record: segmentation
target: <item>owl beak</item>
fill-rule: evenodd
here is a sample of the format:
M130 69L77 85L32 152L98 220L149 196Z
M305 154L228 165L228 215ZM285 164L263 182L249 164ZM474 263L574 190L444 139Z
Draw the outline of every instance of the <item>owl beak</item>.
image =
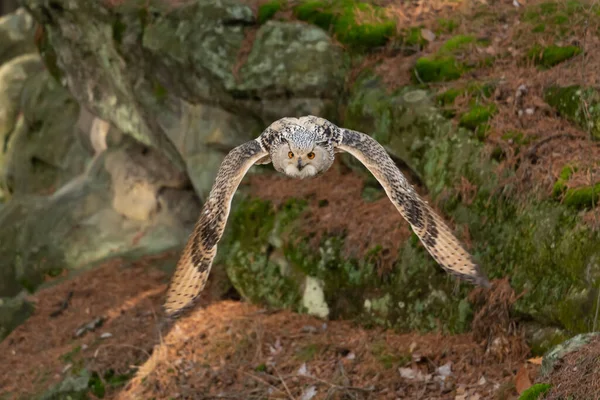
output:
M305 166L302 163L302 162L301 158L298 158L297 166L298 170L303 170L301 169Z

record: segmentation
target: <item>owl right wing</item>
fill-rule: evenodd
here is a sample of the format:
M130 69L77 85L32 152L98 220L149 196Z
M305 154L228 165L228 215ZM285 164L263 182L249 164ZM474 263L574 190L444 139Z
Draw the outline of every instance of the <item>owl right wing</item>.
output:
M489 287L489 281L472 258L437 213L422 199L405 178L382 146L375 140L366 134L346 129L338 128L341 132L340 142L337 144L337 148L349 153L359 160L375 177L383 187L387 195L402 216L409 222L426 249L441 267L449 273L482 286Z
M218 171L217 176L207 200L202 207L201 214L190 236L173 274L164 305L165 311L168 317L175 317L193 305L206 284L213 260L217 251L217 243L221 238L226 225L233 196L243 178L252 165L259 161L264 162L268 154L257 140L253 140L237 147L227 154Z

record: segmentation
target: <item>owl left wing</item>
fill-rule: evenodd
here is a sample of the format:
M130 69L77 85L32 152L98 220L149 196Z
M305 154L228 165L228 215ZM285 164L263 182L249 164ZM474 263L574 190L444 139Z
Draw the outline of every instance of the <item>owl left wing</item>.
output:
M256 139L235 148L227 154L218 171L217 176L210 193L202 208L200 216L181 256L171 279L171 283L167 293L164 309L168 317L175 317L188 308L192 306L205 286L217 249L217 244L221 237L225 228L233 196L243 178L252 165L259 161L263 161L268 154Z
M482 286L489 287L489 281L479 267L440 217L415 191L403 175L382 146L375 140L366 134L346 129L338 128L341 134L336 147L354 156L370 171L381 184L389 198L402 216L409 222L426 249L441 267L449 273Z

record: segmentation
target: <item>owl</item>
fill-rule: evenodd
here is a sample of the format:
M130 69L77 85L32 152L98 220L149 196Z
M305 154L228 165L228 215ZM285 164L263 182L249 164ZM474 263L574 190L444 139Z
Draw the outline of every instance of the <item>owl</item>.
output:
M260 136L235 148L227 154L218 171L216 179L177 265L168 290L164 306L167 317L176 317L193 305L206 284L213 260L217 251L217 245L224 231L235 191L248 170L254 165L272 163L275 170L292 178L303 179L317 176L327 171L333 165L335 153L347 152L359 160L375 176L398 211L409 224L429 253L443 269L452 274L478 285L489 287L489 281L439 215L418 195L380 144L368 135L339 127L324 118L313 116L305 116L298 118L283 118L274 122L262 132Z

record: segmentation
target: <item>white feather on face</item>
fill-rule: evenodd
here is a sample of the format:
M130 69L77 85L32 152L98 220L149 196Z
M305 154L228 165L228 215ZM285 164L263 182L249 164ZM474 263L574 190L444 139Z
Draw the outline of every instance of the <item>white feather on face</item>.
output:
M293 141L284 142L272 150L271 156L274 168L278 171L283 173L289 177L301 179L313 177L325 172L332 165L334 157L333 151L317 143L303 142L301 146L297 146Z

